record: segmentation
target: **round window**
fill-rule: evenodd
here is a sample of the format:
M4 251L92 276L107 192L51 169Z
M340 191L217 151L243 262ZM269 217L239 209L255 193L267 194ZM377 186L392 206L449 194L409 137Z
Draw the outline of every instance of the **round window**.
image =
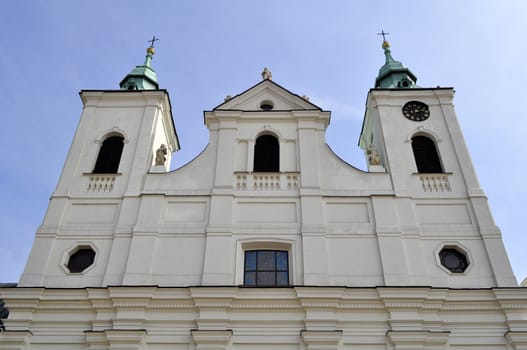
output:
M270 101L266 100L267 101L263 101L260 105L260 109L265 110L263 111L268 111L273 109L274 108L274 104Z
M467 268L469 264L468 260L465 254L454 248L448 247L444 247L439 253L440 260L441 264L450 271L454 273L463 273Z
M81 273L94 263L96 252L90 247L81 247L70 255L67 263L67 267L70 273Z

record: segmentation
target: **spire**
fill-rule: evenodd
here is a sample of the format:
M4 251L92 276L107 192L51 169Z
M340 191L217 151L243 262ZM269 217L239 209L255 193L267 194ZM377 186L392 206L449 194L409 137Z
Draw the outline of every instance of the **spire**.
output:
M156 72L152 69L151 64L152 59L155 52L154 42L160 39L154 37L149 41L152 44L147 48L146 53L147 53L143 65L136 66L120 83L120 88L123 90L155 90L159 88Z
M399 61L395 61L392 56L389 42L385 40L385 35L390 33L381 32L383 39L382 47L385 55L385 64L380 69L375 82L375 88L413 88L418 87L416 84L417 79L415 75Z

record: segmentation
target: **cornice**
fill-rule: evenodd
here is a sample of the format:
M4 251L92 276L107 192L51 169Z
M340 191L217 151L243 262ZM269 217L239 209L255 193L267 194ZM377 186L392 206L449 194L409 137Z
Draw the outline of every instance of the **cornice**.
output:
M527 312L527 288L514 288L505 290L489 289L437 289L426 287L372 288L320 287L299 287L272 289L241 288L236 286L218 287L199 287L177 288L146 286L135 287L131 286L113 287L104 288L68 289L24 288L17 287L1 289L3 299L8 309L13 312L27 312L33 310L45 310L49 311L64 310L78 310L82 311L94 309L150 309L154 310L167 309L286 309L290 310L323 309L358 310L393 310L406 309L436 311L514 311Z

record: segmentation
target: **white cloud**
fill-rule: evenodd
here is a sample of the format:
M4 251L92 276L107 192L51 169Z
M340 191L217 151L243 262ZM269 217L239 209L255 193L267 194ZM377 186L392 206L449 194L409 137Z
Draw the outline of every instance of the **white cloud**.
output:
M332 118L334 119L345 120L362 121L364 112L364 107L358 107L351 103L342 101L332 97L322 96L315 96L310 96L310 101L320 107L326 110L330 110L332 113Z

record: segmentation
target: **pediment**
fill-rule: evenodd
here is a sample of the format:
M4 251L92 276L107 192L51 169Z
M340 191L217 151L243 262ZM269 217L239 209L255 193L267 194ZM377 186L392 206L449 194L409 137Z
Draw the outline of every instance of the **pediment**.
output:
M323 110L306 99L296 94L295 94L276 83L270 80L263 80L263 81L241 93L233 97L221 104L215 107L214 110L230 110L253 111L261 110L262 103L271 103L273 106L272 110L276 111L297 110Z

